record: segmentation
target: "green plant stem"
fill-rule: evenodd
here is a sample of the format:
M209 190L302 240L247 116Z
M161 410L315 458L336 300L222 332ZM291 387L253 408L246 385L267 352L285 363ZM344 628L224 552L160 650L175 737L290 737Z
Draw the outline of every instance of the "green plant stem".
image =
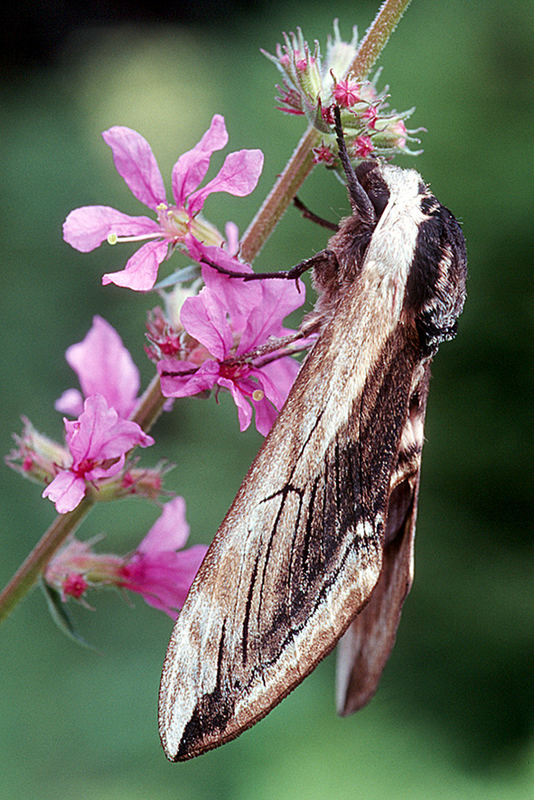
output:
M244 235L241 246L241 255L245 261L252 263L313 167L312 149L320 143L320 133L310 126L303 136L285 168ZM4 619L35 583L45 566L69 535L75 531L94 504L94 499L89 493L72 512L58 516L0 594L0 622ZM360 45L349 70L360 77L365 77L370 71L411 0L385 0ZM142 396L131 418L147 432L161 413L165 400L161 393L159 378L156 374Z
M379 10L373 22L366 33L359 46L355 57L348 71L353 73L360 78L366 77L375 64L390 37L411 1L412 0L385 0Z
M39 575L53 555L69 535L74 532L95 502L90 496L86 496L74 510L66 514L58 515L54 521L0 594L0 621L7 617L10 612L32 587L38 579Z

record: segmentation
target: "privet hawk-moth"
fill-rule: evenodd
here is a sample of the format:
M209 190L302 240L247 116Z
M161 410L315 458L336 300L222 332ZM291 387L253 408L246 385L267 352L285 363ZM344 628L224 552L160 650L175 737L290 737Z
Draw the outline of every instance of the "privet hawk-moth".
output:
M352 215L342 220L326 249L287 274L292 278L311 265L319 299L302 330L320 332L278 417L243 482L201 566L174 629L166 657L160 688L160 736L169 760L186 760L233 738L269 713L338 642L337 697L339 713L351 713L372 697L396 635L402 605L412 583L413 550L424 420L431 361L442 341L453 338L465 298L466 257L463 235L453 215L434 197L417 172L376 161L363 162L355 171L348 160L338 118L337 129L340 154L346 174Z

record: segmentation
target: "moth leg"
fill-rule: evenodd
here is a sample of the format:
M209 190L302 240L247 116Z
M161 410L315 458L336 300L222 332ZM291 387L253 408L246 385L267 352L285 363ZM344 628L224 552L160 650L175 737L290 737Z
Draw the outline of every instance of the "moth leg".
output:
M270 337L265 344L243 354L239 360L263 359L260 364L258 361L255 366L263 366L270 361L288 355L293 355L297 353L308 349L311 343L309 342L298 344L312 335L319 332L322 326L322 320L318 318L308 321L304 320L300 328L295 333L282 337ZM272 354L273 358L269 358Z
M324 250L311 257L300 262L288 270L281 270L270 272L258 273L238 272L222 267L204 256L200 263L204 263L219 272L233 278L240 278L246 282L254 280L277 279L297 280L305 272L321 264L326 260L330 260L334 255L332 251L328 250Z
M338 225L317 215L313 212L296 196L292 201L295 206L301 213L303 217L321 226L336 232L340 229Z

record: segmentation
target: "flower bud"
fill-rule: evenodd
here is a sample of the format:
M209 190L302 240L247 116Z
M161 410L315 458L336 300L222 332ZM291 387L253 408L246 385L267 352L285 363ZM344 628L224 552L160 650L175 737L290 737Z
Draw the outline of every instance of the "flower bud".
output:
M284 35L284 45L277 45L276 56L263 52L277 66L283 77L282 86L277 86L279 110L296 115L305 115L310 123L323 134L321 147L314 150L314 161L342 171L337 155L333 164L326 152L337 153L337 143L333 125L333 108L336 104L341 110L342 124L349 154L355 162L374 156L393 156L399 153L417 154L406 147L407 141L416 141L409 134L417 131L407 131L404 122L412 110L400 113L389 109L387 101L387 87L379 93L376 88L379 70L371 81L349 72L356 55L358 43L356 28L350 42L342 41L337 20L334 21L334 37L329 37L326 50L326 59L322 60L318 42L311 50L299 27L296 34Z
M72 458L67 449L53 440L38 432L27 418L23 417L24 428L21 436L13 435L17 446L6 457L7 465L29 479L41 484L47 484L51 482L57 473L57 467L65 467L71 463Z

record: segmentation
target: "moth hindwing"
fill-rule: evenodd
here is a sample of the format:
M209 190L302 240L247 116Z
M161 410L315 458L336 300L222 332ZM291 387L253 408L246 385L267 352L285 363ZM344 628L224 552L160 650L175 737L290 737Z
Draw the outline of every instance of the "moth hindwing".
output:
M367 161L348 180L353 215L343 220L326 249L313 259L318 301L306 324L321 333L300 372L284 406L242 484L200 568L172 634L161 679L159 717L161 739L169 760L186 760L230 740L264 716L300 682L342 637L338 665L338 709L345 714L366 703L374 692L395 638L402 604L412 581L413 545L423 430L430 362L441 340L453 338L464 300L466 261L463 237L454 216L435 199L415 171Z

